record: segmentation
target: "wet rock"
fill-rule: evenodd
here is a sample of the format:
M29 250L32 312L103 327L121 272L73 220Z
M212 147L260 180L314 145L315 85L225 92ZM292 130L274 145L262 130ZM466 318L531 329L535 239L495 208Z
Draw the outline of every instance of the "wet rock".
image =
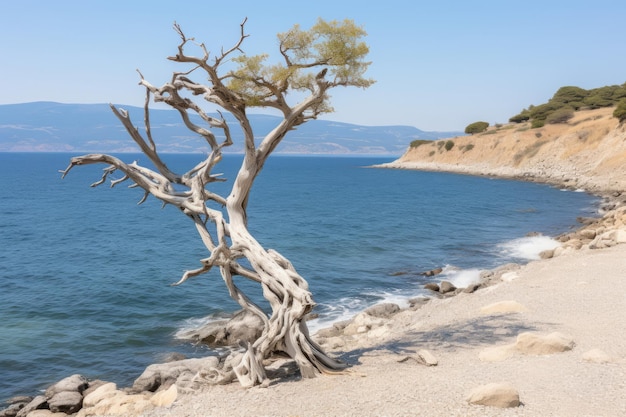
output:
M451 293L457 289L451 282L447 281L442 281L439 286L440 287L439 292L443 294Z
M435 292L439 292L440 288L438 284L436 283L428 283L424 285L424 287L425 289L430 290Z
M420 275L426 276L429 277L435 276L443 272L443 268L439 267L431 270L420 273Z

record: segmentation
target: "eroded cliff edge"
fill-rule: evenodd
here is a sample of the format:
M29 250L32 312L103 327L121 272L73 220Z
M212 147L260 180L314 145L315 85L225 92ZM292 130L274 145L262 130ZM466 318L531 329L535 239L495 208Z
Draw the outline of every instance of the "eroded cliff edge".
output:
M508 124L493 126L483 133L422 143L418 146L412 146L397 160L378 167L442 171L478 175L539 181L575 189L580 189L599 194L626 192L626 125L612 116L614 107L579 111L567 123L546 125L540 128L530 128L530 123Z

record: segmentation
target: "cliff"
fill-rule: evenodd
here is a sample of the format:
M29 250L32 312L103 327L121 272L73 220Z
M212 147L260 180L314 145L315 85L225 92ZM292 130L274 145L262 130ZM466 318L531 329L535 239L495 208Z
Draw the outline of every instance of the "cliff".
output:
M579 111L567 123L546 125L541 128L531 129L529 123L509 124L490 128L483 133L428 142L424 141L421 145L411 147L397 160L381 167L453 172L467 174L531 180L555 184L575 189L584 189L591 192L621 192L626 190L626 124L621 124L612 115L614 107Z

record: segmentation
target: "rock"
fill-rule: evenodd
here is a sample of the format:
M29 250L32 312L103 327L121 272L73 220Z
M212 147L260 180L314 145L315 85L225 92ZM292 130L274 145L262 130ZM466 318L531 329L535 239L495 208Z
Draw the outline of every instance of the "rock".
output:
M50 398L58 393L67 391L72 392L77 392L81 394L84 390L88 388L89 384L87 379L81 375L76 374L65 378L55 384L51 386L45 391L45 397Z
M483 307L479 310L483 314L487 314L510 313L515 313L527 311L526 307L516 301L508 300L493 303Z
M17 412L16 417L26 417L30 413L35 410L40 409L48 409L48 405L47 403L48 399L43 395L39 395L34 398L21 409Z
M502 408L518 407L520 404L519 393L511 384L505 383L490 383L476 388L466 397L466 401L471 404Z
M440 284L440 290L439 288L440 293L445 294L455 291L457 289L453 284L448 281L442 281Z
M515 345L515 348L522 353L526 354L541 355L564 352L574 348L575 344L572 338L566 335L556 332L544 336L529 332L525 332L518 335Z
M150 402L155 406L159 407L163 407L171 405L177 398L178 394L177 385L173 384L166 390L158 392L150 398Z
M92 407L104 399L116 395L117 391L117 387L115 383L107 383L102 385L95 390L86 395L83 400L83 407L86 408Z
M410 310L416 310L420 308L429 302L430 302L431 299L426 297L417 297L408 300Z
M79 411L76 417L99 416L125 416L123 417L138 415L154 407L147 397L141 394L126 394L120 391L115 391L115 395L103 399L92 407L83 409Z
M439 292L440 288L438 284L436 283L428 283L424 285L424 287L425 289L430 290L435 292Z
M177 381L179 376L190 373L194 375L204 369L218 368L220 360L216 357L207 357L205 358L195 358L178 361L159 364L155 364L148 366L140 376L134 382L132 388L132 392L141 392L145 391L154 392L162 386L169 386Z
M540 259L550 259L554 257L554 249L549 249L547 250L541 251L539 254Z
M400 311L400 307L396 304L392 303L380 303L368 308L364 312L374 317L385 318L389 318Z
M582 239L589 239L591 240L595 238L597 234L595 229L587 228L579 231L578 230L579 237L580 235Z
M82 392L83 396L84 397L85 397L100 387L107 384L110 384L110 382L105 381L97 379L89 382L89 387Z
M38 409L40 410L35 410L31 411L28 415L28 417L67 417L68 415L64 413L58 412L53 412L47 409Z
M262 333L264 326L262 319L252 312L245 310L240 310L232 317L228 319L213 321L200 328L185 332L181 337L206 344L212 347L237 346L241 343L251 342L252 344Z
M593 349L586 352L582 355L582 359L588 362L599 363L607 363L612 362L612 358L603 351L599 349Z
M431 270L420 273L420 275L431 277L439 274L443 271L443 268L439 267Z
M415 356L407 356L399 360L398 362L401 363L412 361L422 365L429 366L438 366L438 361L434 355L430 352L424 349L420 349Z
M462 291L465 293L473 293L484 286L484 284L482 283L473 283L469 285Z
M80 410L82 406L83 397L81 393L77 391L63 391L55 394L50 398L48 400L48 404L50 411L55 412L62 412L68 414L72 414Z

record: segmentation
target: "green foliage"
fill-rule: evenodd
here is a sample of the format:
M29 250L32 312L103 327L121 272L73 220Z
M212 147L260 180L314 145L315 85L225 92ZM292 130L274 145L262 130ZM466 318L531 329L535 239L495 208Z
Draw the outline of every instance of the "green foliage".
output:
M620 122L622 122L626 121L626 99L622 99L618 104L613 113L613 117L617 118Z
M530 106L508 120L512 123L519 123L531 120L531 128L543 127L546 123L564 123L573 117L573 111L584 109L593 109L617 105L621 100L626 99L626 82L625 84L608 86L587 90L574 86L566 86L559 88L553 96L548 102L535 106Z
M472 123L465 128L465 133L470 134L474 134L484 132L489 126L489 122L479 121L477 122Z
M531 123L531 128L540 128L544 126L545 124L545 120L538 119L534 119Z
M267 64L267 54L251 56L243 54L232 58L239 67L227 78L227 87L244 98L247 106L264 107L276 107L271 98L289 91L316 91L318 84L322 79L331 86L355 86L367 89L375 80L363 77L371 62L365 60L370 48L360 39L366 35L365 31L351 20L335 21L325 21L319 18L317 22L309 31L301 30L299 25L295 25L289 31L277 34L282 61L276 64ZM329 95L314 109L316 114L334 111L329 103Z
M450 151L454 146L454 142L451 140L449 140L445 142L445 147L446 151Z
M419 140L414 140L410 143L410 147L412 148L416 148L420 146L425 144L432 143L432 141L428 140L423 140L417 139Z
M574 109L568 107L564 107L554 111L547 116L545 122L549 124L554 124L567 123L570 119L574 117Z
M514 116L509 119L509 122L514 123L520 123L528 121L530 118L530 111L526 109L525 108L522 112L517 115Z

